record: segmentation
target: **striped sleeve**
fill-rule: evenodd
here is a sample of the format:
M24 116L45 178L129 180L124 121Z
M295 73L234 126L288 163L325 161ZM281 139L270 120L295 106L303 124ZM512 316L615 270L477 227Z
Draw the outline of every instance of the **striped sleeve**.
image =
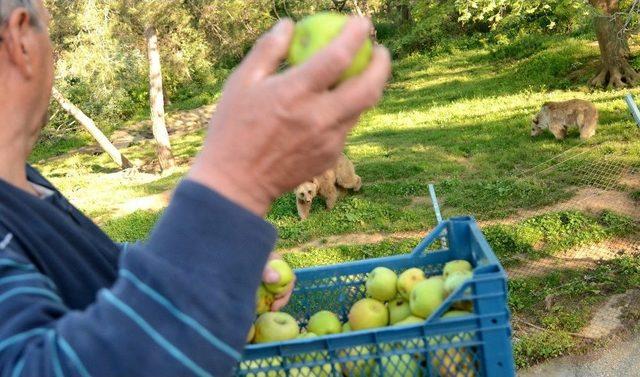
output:
M41 273L22 256L11 252L10 246L0 251L0 376L82 376L228 376L240 359L246 336L253 318L256 289L260 282L261 272L275 241L275 231L267 223L202 186L186 180L177 190L172 203L146 243L130 245L120 256L119 276L114 285L98 292L95 302L82 312L69 310L61 299L54 283Z

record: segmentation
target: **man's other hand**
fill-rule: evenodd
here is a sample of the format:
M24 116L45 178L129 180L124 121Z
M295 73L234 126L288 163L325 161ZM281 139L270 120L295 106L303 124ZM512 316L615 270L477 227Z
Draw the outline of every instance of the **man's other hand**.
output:
M347 133L357 122L361 113L378 103L390 73L390 55L384 47L375 47L371 63L363 73L336 86L343 71L348 67L370 31L371 23L368 19L351 17L342 33L327 47L305 63L278 73L278 69L288 52L294 25L290 20L281 21L258 41L245 59L229 78L212 120L205 144L188 177L209 187L260 216L264 216L273 200L304 181L322 173L333 165L343 149Z
M275 300L271 307L271 311L278 311L284 307L289 301L292 295L295 286L296 280L294 275L294 278L288 286L286 290L280 294L277 295ZM280 278L278 272L269 267L268 262L264 270L262 279L264 283L277 283ZM278 259L283 259L276 253L272 253L269 258L269 260Z

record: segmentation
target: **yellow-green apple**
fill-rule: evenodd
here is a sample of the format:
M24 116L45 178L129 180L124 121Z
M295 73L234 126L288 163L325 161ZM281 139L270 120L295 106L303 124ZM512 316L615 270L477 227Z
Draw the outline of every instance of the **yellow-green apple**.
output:
M350 326L353 331L355 331L372 328L387 326L389 322L389 315L388 310L384 304L376 300L368 298L365 298L355 303L350 310L348 317Z
M395 325L399 326L417 324L421 324L425 322L425 320L426 319L411 315L403 320L396 323Z
M417 284L411 292L410 305L412 314L418 317L425 318L429 317L443 302L445 297L443 280L436 277L433 277L425 280Z
M473 314L467 311L459 310L452 310L450 311L449 311L442 316L443 320L445 318L454 318L466 316Z
M351 332L351 328L348 322L347 322L343 324L342 329L342 333L344 333Z
M259 316L255 323L256 328L254 339L255 343L263 343L283 341L287 340L294 339L299 335L299 327L295 319L287 313L277 312L268 312Z
M473 271L473 267L468 261L464 260L454 260L445 264L443 271L443 276L445 279L451 274L455 272L469 272Z
M369 273L365 284L367 297L375 299L379 301L384 302L391 300L397 295L397 282L398 278L394 271L385 267L377 267Z
M280 294L286 291L288 287L293 280L295 276L293 271L290 267L285 261L278 259L274 259L269 261L267 265L276 272L278 273L279 277L279 281L272 283L266 283L264 284L267 290L272 293L276 295Z
M256 296L256 314L260 315L269 311L270 311L273 304L275 300L274 294L268 291L264 285L260 285L257 291Z
M444 282L445 294L448 296L461 286L467 281L473 279L473 273L469 271L460 272L459 270L448 275ZM471 294L471 289L467 289L464 294Z
M391 325L393 325L405 319L411 315L411 311L410 306L408 301L406 301L402 298L396 298L396 299L388 303L389 317L389 321Z
M426 279L424 272L418 268L411 268L406 270L399 275L397 282L397 289L399 294L406 300L410 299L411 292L416 284Z
M320 336L331 334L336 334L341 332L342 325L337 315L329 311L321 311L310 317L307 327L307 330Z
M318 335L312 332L305 332L300 334L295 338L300 339L314 338Z
M248 334L247 337L247 343L252 343L255 335L255 324L252 324Z
M297 65L302 64L328 45L331 41L339 35L347 22L348 17L339 13L324 12L309 16L303 19L296 24L288 55L288 60L291 65ZM349 68L345 70L340 78L340 82L358 75L366 69L371 60L373 48L371 40L367 39L362 46L356 55Z

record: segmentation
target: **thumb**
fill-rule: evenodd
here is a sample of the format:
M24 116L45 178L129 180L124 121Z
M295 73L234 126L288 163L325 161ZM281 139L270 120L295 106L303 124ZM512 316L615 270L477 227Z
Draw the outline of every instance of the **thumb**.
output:
M262 278L264 283L276 283L279 281L280 277L279 273L271 268L267 266L264 271L263 273L263 277Z
M271 30L259 38L252 49L238 68L239 74L244 80L257 81L275 73L279 66L287 55L293 34L293 30L294 26L292 21L288 19L283 19L276 24Z

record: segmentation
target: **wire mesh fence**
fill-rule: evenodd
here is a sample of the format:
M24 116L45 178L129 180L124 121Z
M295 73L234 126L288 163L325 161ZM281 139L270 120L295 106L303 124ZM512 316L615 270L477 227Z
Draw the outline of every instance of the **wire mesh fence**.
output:
M555 356L574 351L587 351L612 339L640 329L640 239L640 158L617 150L613 152L597 147L580 144L538 165L502 179L511 180L518 187L536 187L532 195L549 195L552 199L533 209L527 207L507 209L494 190L477 194L479 203L494 203L495 208L462 208L442 203L444 218L466 213L475 213L485 234L508 273L516 359L519 368L523 368Z

